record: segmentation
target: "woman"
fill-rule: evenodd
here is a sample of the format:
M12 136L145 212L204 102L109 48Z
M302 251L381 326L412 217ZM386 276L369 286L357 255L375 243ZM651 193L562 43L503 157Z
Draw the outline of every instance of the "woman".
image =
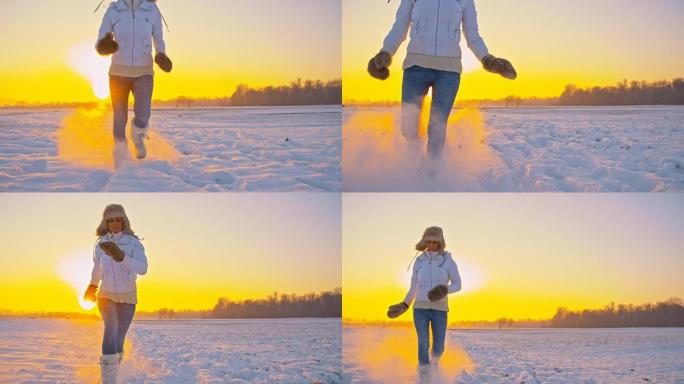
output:
M407 310L415 299L413 306L413 318L418 340L419 375L427 374L430 363L437 365L440 358L444 351L445 338L447 325L448 301L447 295L461 290L461 281L457 266L450 253L445 251L445 242L442 229L438 227L429 227L425 231L421 239L416 246L416 250L422 252L417 258L414 264L409 292L401 303L391 306L388 311L388 317L396 318ZM429 327L433 332L432 349L432 360L429 354L430 345L429 334Z
M96 46L97 52L102 56L113 54L109 73L111 98L113 111L114 157L116 168L128 158L125 129L128 118L128 101L130 92L134 97L134 117L131 124L131 133L136 152L136 158L141 159L146 158L146 149L143 140L147 137L151 108L151 102L153 90L153 62L151 52L153 43L156 53L154 60L164 72L171 72L172 63L165 53L161 14L154 0L118 0L110 5L103 18Z
M368 70L373 77L383 80L389 77L389 67L393 57L411 29L411 36L407 54L403 64L404 72L402 90L402 133L413 147L418 147L419 112L429 88L432 87L432 101L428 129L428 152L431 158L439 158L445 145L446 127L459 87L462 70L460 42L461 38L461 25L465 35L468 46L488 71L500 74L508 79L515 79L517 75L511 63L490 54L479 32L476 9L474 0L401 0L394 24L385 39L381 51L369 61Z
M94 264L91 277L91 282L85 294L84 299L90 301L96 301L105 326L102 344L102 355L100 359L101 373L101 380L103 384L115 384L119 365L123 358L123 349L125 337L134 315L137 302L136 275L146 275L148 266L144 248L132 229L123 207L117 204L111 204L105 208L102 220L95 233L99 236L94 252Z

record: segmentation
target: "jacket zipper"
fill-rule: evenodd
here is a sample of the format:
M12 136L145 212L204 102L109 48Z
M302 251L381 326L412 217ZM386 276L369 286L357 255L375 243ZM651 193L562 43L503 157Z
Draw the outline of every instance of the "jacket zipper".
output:
M114 292L112 293L117 293L118 291L117 286L115 269L114 260L110 257L109 256L110 262L110 264L112 268L114 283ZM116 244L115 240L113 237L112 240ZM118 244L117 245L118 247Z
M433 287L432 272L432 266L431 268L432 260L432 255L430 255L429 267L430 285L430 291Z
M438 0L438 8L436 24L435 30L434 47L435 45L434 53L435 58L437 55L437 47L438 31L440 16L441 0Z
M135 8L134 10L135 5L133 1L131 1L131 6L133 21L133 38L132 47L131 62L131 66L134 66L134 51L135 49L136 31L135 10Z

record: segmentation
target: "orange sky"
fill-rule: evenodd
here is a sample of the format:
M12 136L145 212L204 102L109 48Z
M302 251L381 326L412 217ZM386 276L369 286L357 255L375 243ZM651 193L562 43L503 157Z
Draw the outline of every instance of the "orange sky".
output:
M92 248L96 239L94 232L106 204L117 202L125 207L134 230L142 237L149 263L149 273L138 280L139 307L142 311L163 308L188 309L210 309L221 295L234 300L266 297L274 292L299 294L329 290L340 286L340 200L337 194L282 193L222 194L181 193L171 194L66 194L55 193L43 194L21 193L17 194L0 194L0 211L4 212L0 225L0 239L4 249L0 258L0 310L27 311L80 311L77 291L88 285L92 261Z
M174 70L170 75L156 70L154 99L167 99L185 95L195 97L228 97L240 82L258 86L287 84L297 78L326 80L340 78L340 2L336 0L233 0L229 2L218 0L206 0L190 3L178 0L166 0L158 4L170 26L170 32L165 31L168 54L174 62ZM94 46L104 9L92 14L98 1L66 0L55 1L49 0L5 0L0 3L0 48L3 52L0 62L0 105L17 101L40 102L95 101L89 81L76 70L72 57L75 50L78 54L76 60L87 64L92 72L106 79L108 64L96 64Z
M450 296L450 320L494 320L500 317L525 318L550 318L559 306L580 309L602 307L610 302L639 304L684 296L684 284L680 276L684 266L680 234L684 232L684 197L678 194L434 194L347 194L343 196L342 280L344 289L343 316L344 320L369 321L386 320L386 306L402 301L408 289L411 277L407 267L415 252L413 248L427 226L438 225L444 229L447 246L459 268L463 283L463 291ZM411 320L410 312L400 320Z
M491 52L512 61L519 73L519 79L512 81L484 72L468 48L462 43L464 54L464 72L458 99L471 99L500 98L512 95L527 97L537 96L544 97L558 96L567 84L574 83L581 86L611 85L623 79L650 81L684 76L681 64L684 60L681 38L684 34L684 25L680 20L684 10L684 2L677 0L632 1L618 0L580 0L569 2L565 0L488 0L476 2L478 8L480 31ZM342 8L343 99L346 103L352 100L361 101L400 100L402 71L401 67L406 51L407 42L402 45L394 59L391 78L384 82L373 79L365 72L368 60L380 50L384 38L392 24L399 1L344 0Z

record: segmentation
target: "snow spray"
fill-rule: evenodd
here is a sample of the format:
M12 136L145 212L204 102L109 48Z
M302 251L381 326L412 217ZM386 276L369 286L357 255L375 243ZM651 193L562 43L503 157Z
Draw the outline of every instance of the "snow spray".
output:
M385 382L404 383L417 382L417 369L418 363L417 338L413 327L397 327L383 328L381 332L377 332L376 326L354 326L354 332L343 333L345 358L347 364L360 365L371 381L378 382ZM439 362L438 367L434 367L430 375L430 383L439 384L453 383L464 371L470 374L474 373L475 365L465 350L450 339L448 329L444 353Z
M112 130L112 113L108 104L100 103L97 107L90 109L78 109L66 116L63 120L57 134L58 157L62 160L75 165L90 168L99 168L114 169L114 161L113 154L114 140ZM173 161L179 159L179 153L169 141L151 129L149 133L150 139L145 142L148 153L147 159L142 161L152 160ZM128 143L130 161L136 161L132 151L132 144L129 137Z
M425 147L429 114L430 99L428 97L420 110L419 125L420 148L412 148L409 142L402 135L400 125L401 108L376 108L356 107L343 124L343 173L344 189L348 191L360 190L371 191L476 191L484 189L480 182L486 174L494 171L502 162L487 144L488 133L483 114L479 109L465 108L452 112L447 124L446 148L443 157L433 164L428 163L435 161L427 158ZM435 169L434 175L425 171L425 169Z

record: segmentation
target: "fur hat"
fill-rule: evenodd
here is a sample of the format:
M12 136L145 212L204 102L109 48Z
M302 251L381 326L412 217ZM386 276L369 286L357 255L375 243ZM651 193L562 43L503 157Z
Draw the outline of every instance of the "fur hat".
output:
M106 220L114 218L127 218L125 211L122 205L118 204L111 204L106 206L104 211L103 214L103 219Z
M437 252L441 253L444 252L446 244L443 235L443 231L441 227L432 226L434 227L429 227L425 230L421 240L417 243L415 247L417 251L424 251L427 247L427 241L437 241L439 245Z
M123 232L130 235L135 235L131 227L130 222L128 218L122 205L116 204L111 204L106 206L103 212L102 218L101 222L96 231L96 236L103 236L109 232L109 227L107 223L107 220L115 218L123 218Z

